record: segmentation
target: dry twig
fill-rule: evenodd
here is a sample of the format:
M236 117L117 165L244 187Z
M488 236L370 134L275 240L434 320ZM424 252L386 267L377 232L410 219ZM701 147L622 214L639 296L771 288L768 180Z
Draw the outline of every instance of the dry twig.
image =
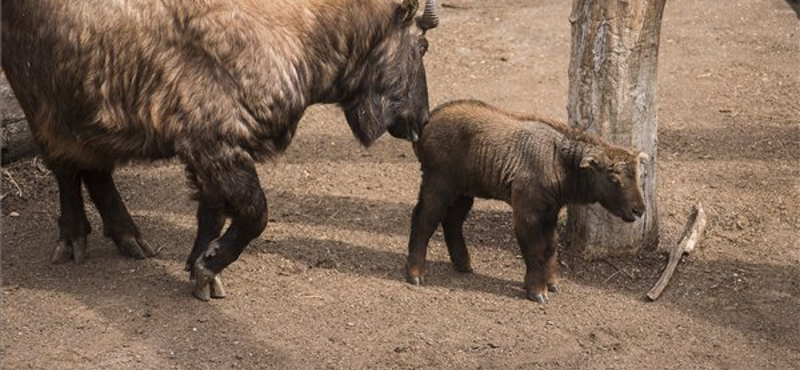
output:
M8 180L11 184L13 184L17 191L17 195L19 198L23 198L23 193L20 186L19 185L15 180L13 177L7 170L3 169L3 174ZM4 199L7 194L3 194Z
M668 263L659 280L647 294L647 297L652 301L657 300L666 286L669 282L675 270L677 265L684 253L688 253L693 250L702 237L706 224L706 215L701 204L698 204L692 217L688 223L689 227L685 231L680 243L671 250Z

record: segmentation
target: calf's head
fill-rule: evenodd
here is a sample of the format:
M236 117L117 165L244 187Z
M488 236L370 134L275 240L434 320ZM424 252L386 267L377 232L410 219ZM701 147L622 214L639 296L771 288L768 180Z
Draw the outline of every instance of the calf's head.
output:
M647 154L630 151L620 148L610 147L608 148L595 148L582 158L580 166L583 171L588 171L590 181L589 182L596 199L603 207L616 216L627 222L632 222L643 215L645 208L645 203L640 186L640 163L647 160Z
M435 0L427 0L424 12L420 17L415 17L418 6L417 0L404 0L402 4L397 4L393 16L393 24L367 55L359 66L359 79L355 94L346 102L342 103L347 121L355 135L364 145L369 145L388 129L392 136L412 141L416 141L429 116L429 108L426 77L423 58L428 46L425 36L426 31L438 26L438 18L435 12Z

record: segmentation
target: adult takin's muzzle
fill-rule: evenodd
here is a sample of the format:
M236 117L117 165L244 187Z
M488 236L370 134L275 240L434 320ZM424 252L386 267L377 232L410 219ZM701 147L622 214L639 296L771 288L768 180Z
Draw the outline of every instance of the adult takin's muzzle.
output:
M415 117L403 116L397 120L397 122L390 126L388 130L393 137L406 140L413 142L417 142L421 134L422 128L429 119L429 113L426 109L420 117Z

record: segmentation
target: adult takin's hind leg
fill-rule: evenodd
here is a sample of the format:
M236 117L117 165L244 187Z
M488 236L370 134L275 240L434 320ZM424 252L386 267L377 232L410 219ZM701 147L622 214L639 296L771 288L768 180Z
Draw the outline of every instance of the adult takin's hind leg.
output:
M59 238L51 258L51 263L60 264L72 260L79 265L84 261L86 252L87 236L91 231L91 227L86 216L81 189L81 179L78 169L71 165L59 163L50 163L50 167L56 179L59 191L60 210L59 225Z
M88 190L89 194L103 221L104 227L104 235L113 240L118 249L123 254L138 259L142 259L154 256L156 252L141 236L140 232L129 213L114 183L111 170L80 170L81 176Z
M212 298L221 298L225 295L219 275L228 265L235 261L250 242L261 234L267 223L267 200L260 185L254 162L248 153L241 149L222 146L213 150L202 149L202 153L212 155L191 157L189 168L190 177L197 189L201 207L198 211L198 231L195 245L190 258L198 255L194 261L189 261L190 279L193 286L193 293L198 299L206 301ZM223 215L231 218L230 225L221 237L216 237L224 221ZM211 205L221 205L222 213L217 212L219 208Z

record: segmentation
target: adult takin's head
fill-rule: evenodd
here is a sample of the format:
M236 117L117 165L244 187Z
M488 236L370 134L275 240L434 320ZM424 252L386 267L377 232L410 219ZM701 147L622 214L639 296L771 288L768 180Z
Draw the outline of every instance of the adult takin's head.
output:
M436 0L427 0L422 16L417 17L418 0L405 0L400 4L396 4L392 17L392 26L386 29L377 44L372 47L355 68L353 75L357 84L354 94L341 104L344 110L347 121L355 135L363 145L369 145L379 136L388 129L392 136L414 142L418 139L422 127L429 119L429 108L426 77L423 59L429 45L424 33L438 25L438 17L435 12Z
M590 186L594 193L594 199L610 212L626 222L633 222L645 212L645 203L640 185L640 162L647 160L648 156L644 153L632 151L617 147L596 146L592 148L582 158L580 164L581 171L585 171L589 178Z

